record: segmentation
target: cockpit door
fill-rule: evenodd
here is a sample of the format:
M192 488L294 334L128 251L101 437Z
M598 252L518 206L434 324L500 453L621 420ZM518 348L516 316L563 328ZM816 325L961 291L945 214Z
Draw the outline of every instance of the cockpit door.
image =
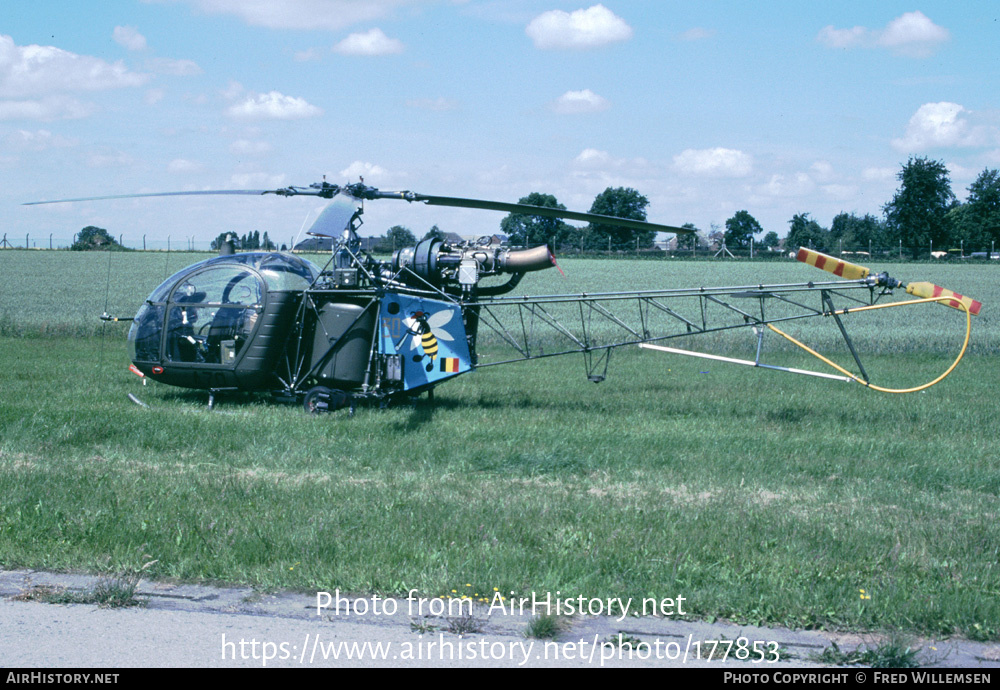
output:
M245 346L252 337L266 298L266 291L262 280L256 272L240 265L222 265L211 267L184 277L173 288L165 305L166 318L163 332L162 353L164 362L216 365L232 368L236 365Z

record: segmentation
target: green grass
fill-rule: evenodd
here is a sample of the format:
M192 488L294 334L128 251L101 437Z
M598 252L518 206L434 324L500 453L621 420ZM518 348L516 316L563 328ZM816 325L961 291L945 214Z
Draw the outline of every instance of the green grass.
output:
M539 639L554 639L564 628L565 624L561 618L557 616L549 614L542 614L532 618L524 632L524 636L528 638Z
M884 626L995 639L1000 618L997 500L1000 478L992 426L981 422L993 386L979 373L991 360L974 356L940 387L901 402L848 384L807 381L776 373L678 362L642 352L622 353L607 383L589 384L575 356L471 374L439 389L435 404L317 418L247 396L225 399L215 413L206 411L204 395L138 384L119 351L100 364L95 340L4 339L0 419L0 565L95 570L134 568L152 558L149 576L246 583L256 586L402 594L413 586L428 596L444 596L460 581L482 592L560 592L567 596L686 597L690 615L806 627L878 629ZM126 401L132 391L152 407L147 411ZM928 364L910 355L903 366Z
M615 354L606 383L587 383L581 356L570 356L477 371L438 388L435 403L318 417L253 396L227 396L209 413L205 394L141 383L127 371L122 325L107 327L105 338L56 336L70 320L55 307L40 315L8 301L10 279L4 281L0 311L8 312L8 332L0 343L0 566L130 573L153 560L144 576L363 593L404 594L412 587L433 598L470 583L474 592L560 593L564 597L684 597L689 616L760 624L1000 638L1000 454L996 453L995 334L988 298L997 291L988 265L969 288L955 275L939 281L988 303L972 334L979 346L943 383L923 393L900 397L877 394L862 387L628 349ZM933 378L955 354L948 347L910 348L889 328L880 336L906 353L876 355L871 364L887 384L907 385ZM620 273L657 262L602 262ZM780 353L784 365L815 367L795 353ZM126 401L129 391L151 406L145 410Z
M862 665L874 668L916 668L920 666L917 656L921 650L913 646L896 634L881 643L875 644L863 645L852 651L841 650L835 642L821 653L814 656L813 660L824 665L839 666Z
M143 607L148 603L146 599L137 598L136 592L140 579L140 572L130 572L102 576L91 588L81 591L69 590L63 587L46 585L32 586L12 598L17 601L34 601L53 604L94 604L101 608L118 608Z

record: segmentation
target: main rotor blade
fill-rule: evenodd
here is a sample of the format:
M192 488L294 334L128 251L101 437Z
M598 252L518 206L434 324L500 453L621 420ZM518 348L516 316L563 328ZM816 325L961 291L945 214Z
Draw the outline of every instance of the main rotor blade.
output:
M21 205L35 205L103 200L135 198L174 196L197 195L262 195L275 192L272 190L204 190L200 191L189 191L114 195L66 199L26 202Z
M697 232L693 229L590 213L586 213L522 204L452 197L425 195L407 191L383 191L359 183L345 186L331 185L325 181L305 187L289 187L276 190L211 190L114 195L44 201L28 202L22 205L32 205L132 198L195 195L259 195L274 194L282 196L308 195L329 198L342 194L358 199L399 199L411 202L415 201L435 206L458 207L500 211L517 214L549 217L642 230L660 231L676 234L689 234Z
M640 230L650 230L681 234L694 233L692 229L590 213L584 213L531 205L452 197L435 196L406 192L378 192L377 198L394 198L425 203L429 205L501 211L517 214L549 217L581 221L590 223L616 226Z

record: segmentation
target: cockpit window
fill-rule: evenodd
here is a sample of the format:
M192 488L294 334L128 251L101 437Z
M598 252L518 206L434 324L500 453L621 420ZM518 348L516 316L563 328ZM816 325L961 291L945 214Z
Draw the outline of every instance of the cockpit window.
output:
M170 361L228 365L234 364L239 353L251 334L264 301L263 285L257 274L244 266L225 263L191 273L180 280L169 296L166 332L166 356Z
M310 287L319 272L313 264L297 257L283 254L269 254L260 263L259 267L267 282L270 290L302 290Z
M188 275L185 279L178 283L170 298L171 302L254 305L262 303L262 285L256 274L241 266L221 265Z
M319 269L309 261L290 254L255 252L250 252L212 258L182 269L163 282L149 297L151 303L165 303L172 290L185 275L196 273L199 269L218 266L227 266L235 271L240 267L254 268L262 273L270 290L300 290L308 288L319 274Z

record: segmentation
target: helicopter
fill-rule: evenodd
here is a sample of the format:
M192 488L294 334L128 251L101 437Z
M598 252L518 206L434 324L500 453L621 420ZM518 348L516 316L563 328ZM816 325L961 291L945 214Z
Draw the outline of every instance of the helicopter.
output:
M885 307L934 302L963 311L967 321L965 345L950 369L930 386L947 376L963 356L980 302L928 283L908 283L803 247L796 258L835 275L839 280L788 284L662 289L533 296L510 296L526 274L558 267L550 247L513 248L492 237L456 242L429 238L395 251L389 260L379 260L366 251L358 234L365 202L391 199L436 206L473 208L680 234L694 230L649 222L521 204L380 190L362 182L340 185L323 182L270 190L226 190L133 194L33 202L37 204L141 197L214 194L312 196L330 200L307 233L332 240L331 256L323 267L291 252L236 252L224 242L219 255L182 268L153 290L133 318L101 315L105 321L132 321L127 337L131 371L140 377L178 387L208 391L210 409L219 393L265 392L317 414L364 403L388 404L432 392L443 382L479 368L574 353L583 355L588 381L604 381L613 350L631 346L861 384L884 392L911 392L873 385L842 321L846 314ZM833 317L861 373L857 375L817 354L775 325L823 316ZM663 341L750 328L756 340L756 357L749 361L663 345ZM837 368L838 374L788 368L763 362L763 335L771 330ZM879 301L899 288L918 299L884 303ZM481 348L483 335L490 341L486 353Z

